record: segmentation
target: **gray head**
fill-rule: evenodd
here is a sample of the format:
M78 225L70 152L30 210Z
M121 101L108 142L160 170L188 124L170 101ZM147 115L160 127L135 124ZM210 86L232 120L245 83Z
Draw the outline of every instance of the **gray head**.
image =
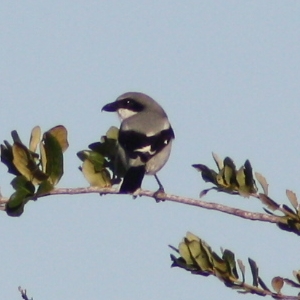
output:
M137 92L128 92L119 96L115 101L104 106L101 110L112 112L117 112L119 116L122 120L126 119L138 113L149 112L153 112L158 114L166 118L166 114L160 105L153 99L149 96L143 93Z

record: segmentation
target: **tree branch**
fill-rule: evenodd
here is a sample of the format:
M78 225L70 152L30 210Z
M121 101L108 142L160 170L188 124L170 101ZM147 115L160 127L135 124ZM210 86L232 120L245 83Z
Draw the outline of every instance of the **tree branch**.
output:
M147 190L141 190L134 195L136 196L143 196L153 198L157 200L164 201L169 201L199 207L206 209L218 211L228 214L236 216L242 218L254 221L259 221L273 223L277 223L280 221L280 217L275 216L262 213L257 213L243 210L231 207L216 203L203 201L202 200L179 196L166 193L158 193ZM39 196L41 197L39 198L51 195L71 195L82 194L97 193L101 195L115 194L119 194L117 189L113 188L85 187L80 188L56 188L51 191L47 194ZM0 205L3 207L7 203L8 199L0 196Z

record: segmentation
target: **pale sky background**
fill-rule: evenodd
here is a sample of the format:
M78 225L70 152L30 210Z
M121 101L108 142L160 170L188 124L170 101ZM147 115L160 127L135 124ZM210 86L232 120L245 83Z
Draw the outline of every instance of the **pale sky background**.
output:
M285 188L291 189L300 195L299 181L300 149L299 129L300 125L300 1L295 1L97 1L2 1L0 8L0 95L1 99L0 140L10 139L10 131L16 129L24 141L28 140L32 128L39 124L44 131L61 123L68 128L70 146L65 155L65 173L59 187L81 187L88 185L78 169L80 162L76 155L77 151L86 149L88 144L98 140L110 126L120 124L115 116L101 111L102 106L127 91L141 91L155 98L167 111L176 135L171 158L159 175L167 192L197 198L201 190L210 186L204 183L190 164L201 163L214 167L211 152L231 156L239 167L248 157L255 171L263 173L270 183L270 196L280 203L287 203ZM271 279L277 275L292 278L292 271L300 269L299 258L300 239L296 235L280 231L275 225L248 221L216 212L168 202L158 204L150 198L133 199L129 196L102 196L92 194L77 196L52 196L28 204L21 218L10 218L4 213L0 214L1 242L0 275L0 299L21 300L17 287L20 285L28 290L28 295L36 300L97 299L140 300L259 299L251 295L243 296L225 287L216 278L196 276L177 268L171 269L168 244L177 245L188 230L202 238L217 251L221 247L230 249L246 264L248 283L252 281L247 260L249 256L259 264L261 277L270 286ZM262 205L255 199L245 199L211 192L203 199L262 213ZM8 196L13 192L9 182L13 179L3 164L0 169L2 195ZM142 184L144 188L156 190L155 178L147 177ZM296 295L299 291L288 288L284 292Z

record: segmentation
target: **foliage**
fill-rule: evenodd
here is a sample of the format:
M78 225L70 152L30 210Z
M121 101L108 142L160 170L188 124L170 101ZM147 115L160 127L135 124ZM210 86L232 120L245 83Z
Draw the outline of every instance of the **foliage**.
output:
M202 177L205 182L209 182L214 183L215 187L205 190L200 193L200 197L204 196L207 192L213 189L221 192L225 192L231 194L239 194L245 197L249 197L252 193L256 193L257 189L255 181L253 177L252 168L249 160L246 160L243 166L242 166L237 170L235 165L233 161L230 157L226 157L223 161L213 152L213 157L218 169L217 171L209 168L205 165L201 164L197 164L191 165L196 169L201 172Z
M105 136L101 136L100 142L96 142L89 145L89 150L83 150L77 153L77 156L83 161L82 165L80 169L88 182L91 186L104 187L109 187L114 184L119 183L122 177L124 177L125 171L123 167L122 163L118 162L117 150L117 146L118 130L116 127L110 127Z
M40 196L48 193L57 185L63 174L63 152L68 148L67 131L64 126L60 125L46 131L41 138L41 130L39 126L34 127L32 131L28 147L23 144L16 130L11 132L13 142L12 146L6 139L1 146L1 160L8 168L8 172L16 176L11 182L15 192L10 196L5 209L9 216L19 216L23 213L25 204L30 200L33 200ZM39 145L39 153L36 151Z
M259 269L255 261L250 258L248 260L252 276L252 284L246 283L246 267L240 259L236 260L233 252L227 249L221 249L222 256L220 256L204 241L189 231L179 244L178 249L172 246L169 246L181 256L177 257L172 254L170 255L172 262L172 267L178 267L197 275L208 276L213 275L223 282L226 286L236 290L240 293L250 293L262 296L270 295L274 298L281 299L286 297L282 295L281 291L285 283L297 288L300 288L300 271L294 271L294 275L297 281L295 281L277 276L272 279L271 284L274 291L271 291L264 282L259 275ZM238 274L237 267L239 267L240 275Z
M23 213L25 204L30 200L35 200L40 197L50 195L57 191L56 187L64 173L63 160L63 154L68 147L67 132L65 126L59 125L42 134L39 126L33 127L28 148L21 140L16 130L11 132L13 141L11 145L6 139L1 146L1 162L7 166L9 172L15 176L11 182L14 192L5 203L5 211L10 216L19 216ZM215 276L224 283L227 287L238 290L239 293L250 293L262 296L269 295L277 299L295 299L295 297L282 295L281 291L285 283L295 288L300 288L300 271L294 271L293 274L296 280L276 276L271 281L272 291L266 285L259 275L259 270L255 260L248 259L252 277L252 284L246 283L246 268L242 261L235 258L235 254L227 249L221 249L221 255L217 254L207 243L189 231L177 248L170 246L180 257L171 254L172 267L178 267L197 275L208 276ZM279 228L300 235L300 206L296 194L289 190L285 191L292 207L285 204L280 205L268 196L268 184L264 176L256 172L254 177L251 164L248 159L238 170L232 158L226 156L223 161L213 152L213 159L217 166L217 171L203 164L194 164L193 167L200 172L204 181L213 184L213 187L203 190L200 194L200 198L212 190L229 194L257 198L266 206L265 210L269 215L263 214L264 217L272 218ZM125 174L124 166L118 155L118 131L117 127L111 127L99 141L89 145L87 150L78 151L77 155L82 162L80 169L91 187L99 190L109 188L121 181ZM215 206L211 203L205 202L205 208L211 208L222 211L219 206ZM181 198L182 203L196 205L198 201L190 198L191 202ZM180 202L175 195L172 199L162 192L165 198L160 194L162 200L167 199ZM23 298L26 297L26 290L20 290ZM150 197L156 198L156 193L150 193ZM71 194L71 189L66 189L66 193ZM256 185L257 180L262 191ZM242 216L237 213L235 209L235 215ZM278 215L273 213L278 211Z
M217 171L211 169L205 165L201 164L193 164L192 166L201 172L203 181L212 183L214 187L201 191L200 197L206 195L208 191L215 190L219 192L225 192L225 193L247 197L251 196L260 199L261 201L268 209L264 208L267 213L278 217L277 226L283 230L295 233L295 234L300 235L300 206L298 202L296 194L290 190L286 190L286 194L292 206L292 207L287 206L286 204L280 205L268 196L268 184L265 178L261 174L256 172L255 176L262 189L262 193L258 193L258 189L254 178L250 161L246 160L243 166L242 166L237 170L233 161L230 157L226 157L223 161L213 152L213 157L218 169ZM274 211L281 212L282 215L274 215Z

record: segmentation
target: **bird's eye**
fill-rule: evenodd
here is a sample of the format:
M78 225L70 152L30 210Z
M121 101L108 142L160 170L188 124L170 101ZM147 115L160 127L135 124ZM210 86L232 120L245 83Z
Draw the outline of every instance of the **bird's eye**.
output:
M144 106L140 103L133 99L128 98L126 99L121 100L122 102L122 107L126 109L128 109L135 112L139 112L143 110L144 108Z

